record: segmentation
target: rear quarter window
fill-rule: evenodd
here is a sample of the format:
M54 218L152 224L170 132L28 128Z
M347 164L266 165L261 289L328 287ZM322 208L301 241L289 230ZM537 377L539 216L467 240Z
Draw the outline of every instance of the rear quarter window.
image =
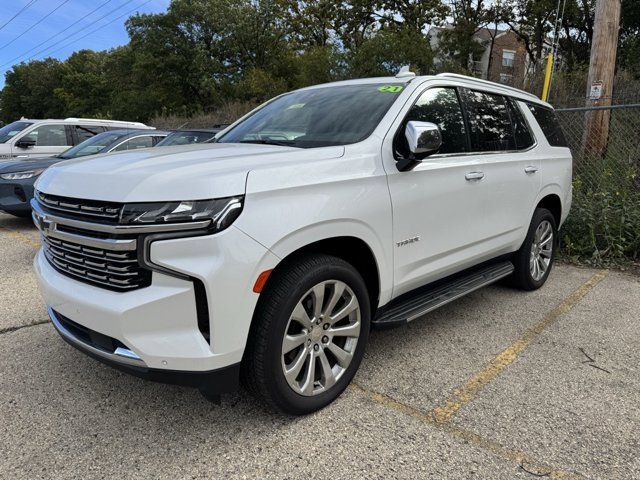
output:
M542 130L547 140L551 146L560 147L568 147L567 142L554 110L538 105L530 103L527 103L528 108L532 113Z

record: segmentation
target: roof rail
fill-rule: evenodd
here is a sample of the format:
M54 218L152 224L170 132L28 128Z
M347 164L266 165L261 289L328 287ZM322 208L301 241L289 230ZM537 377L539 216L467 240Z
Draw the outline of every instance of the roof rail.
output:
M65 121L76 122L91 122L110 123L118 125L126 125L147 126L143 123L139 122L126 121L108 120L99 119L82 118L71 117L65 119Z
M483 85L489 85L493 87L498 87L524 95L535 99L539 101L541 100L535 95L529 92L513 87L495 82L459 74L449 73L441 73L436 75L438 77L447 77L461 79L476 83Z

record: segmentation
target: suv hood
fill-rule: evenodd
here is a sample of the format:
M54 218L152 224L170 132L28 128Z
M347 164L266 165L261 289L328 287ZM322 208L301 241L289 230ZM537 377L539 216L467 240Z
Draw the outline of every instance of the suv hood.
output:
M307 149L269 145L220 143L170 147L162 147L88 157L60 162L43 173L36 184L36 188L46 193L63 196L118 202L145 202L175 200L193 200L241 195L245 192L246 177L249 171L284 164L334 158L344 155L344 146Z

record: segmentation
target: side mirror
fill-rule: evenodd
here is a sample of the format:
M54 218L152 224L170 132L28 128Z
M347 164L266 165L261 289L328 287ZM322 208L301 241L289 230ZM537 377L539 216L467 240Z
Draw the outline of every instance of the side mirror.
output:
M410 152L417 158L429 155L438 151L442 144L442 138L440 130L436 124L429 122L413 121L409 121L406 126L405 131L405 136L408 142Z
M32 137L28 136L18 140L15 145L16 145L16 147L25 149L30 148L36 146L36 140Z

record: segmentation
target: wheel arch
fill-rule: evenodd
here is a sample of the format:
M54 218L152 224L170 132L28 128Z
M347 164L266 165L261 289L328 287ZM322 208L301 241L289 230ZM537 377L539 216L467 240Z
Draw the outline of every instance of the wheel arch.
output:
M536 208L544 208L550 211L554 218L557 226L559 229L562 219L562 214L563 212L561 199L559 195L555 193L548 193L537 202Z
M273 270L266 283L265 288L274 276L275 272L299 258L312 254L325 254L337 257L352 265L361 274L369 293L372 317L378 307L381 291L381 272L374 252L367 242L357 236L342 236L328 237L299 247L283 257Z

